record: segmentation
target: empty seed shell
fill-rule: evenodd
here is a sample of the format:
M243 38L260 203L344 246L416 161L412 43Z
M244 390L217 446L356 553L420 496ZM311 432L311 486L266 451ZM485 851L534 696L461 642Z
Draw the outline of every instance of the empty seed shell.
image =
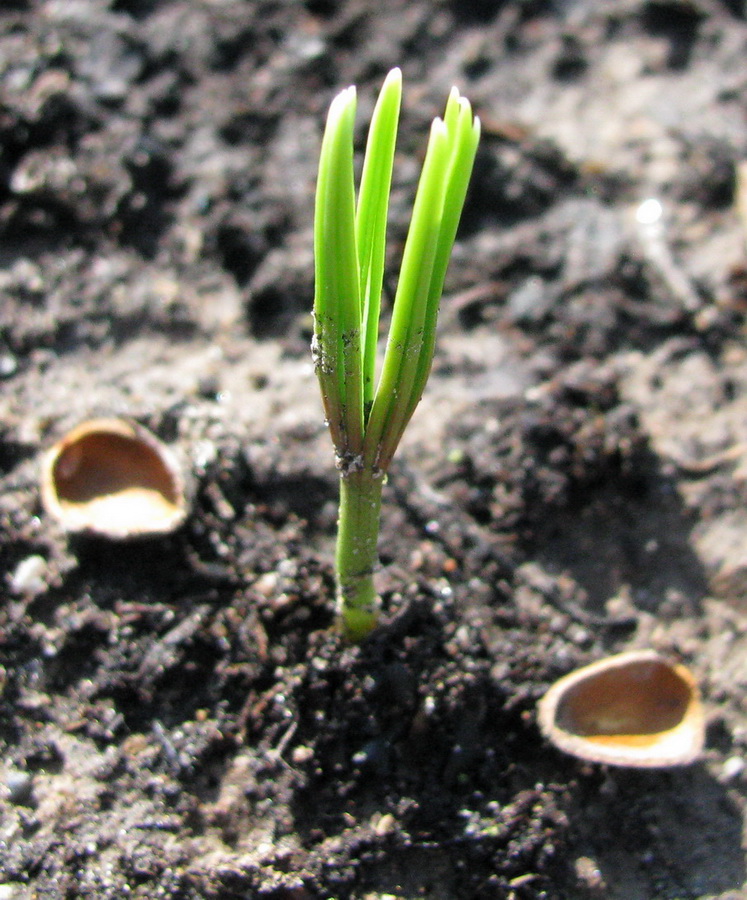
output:
M58 519L67 532L92 534L118 540L151 535L162 535L175 530L185 519L186 505L181 472L170 452L155 436L136 423L117 419L99 419L85 422L73 429L54 445L44 459L41 478L42 501L46 511Z
M579 758L593 762L632 767L667 767L688 764L697 758L703 748L705 729L704 716L695 679L687 668L670 662L651 649L614 655L572 672L555 683L540 702L538 712L541 731L556 747Z

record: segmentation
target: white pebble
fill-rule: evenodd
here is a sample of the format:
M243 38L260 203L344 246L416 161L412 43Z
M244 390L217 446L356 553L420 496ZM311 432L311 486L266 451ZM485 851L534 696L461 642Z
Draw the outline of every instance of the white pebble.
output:
M11 576L10 581L11 590L17 594L38 594L43 592L47 586L45 578L47 565L46 561L41 555L31 555L20 562Z
M655 198L648 198L641 203L636 210L635 216L638 223L642 225L651 225L655 224L661 219L663 212L663 208L661 202Z
M722 768L722 778L726 781L730 781L743 773L745 766L745 762L740 756L731 756L724 761Z

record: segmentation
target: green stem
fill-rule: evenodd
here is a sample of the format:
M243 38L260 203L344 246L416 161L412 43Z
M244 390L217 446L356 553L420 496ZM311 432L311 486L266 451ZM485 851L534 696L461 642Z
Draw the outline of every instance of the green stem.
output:
M379 531L382 488L385 478L380 474L375 475L369 467L342 473L340 481L340 500L336 556L337 590L338 607L344 632L349 639L356 641L361 639L374 628L378 620L378 597L374 584L374 573L378 560L377 548Z

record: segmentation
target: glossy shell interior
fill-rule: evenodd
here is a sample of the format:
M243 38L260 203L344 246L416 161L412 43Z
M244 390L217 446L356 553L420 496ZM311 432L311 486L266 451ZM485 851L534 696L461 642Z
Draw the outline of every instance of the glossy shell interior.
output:
M586 760L617 765L652 767L682 765L692 762L701 752L704 739L704 718L695 679L684 666L673 664L653 651L635 651L608 658L573 672L556 682L540 703L539 715L542 731L558 748Z
M71 532L87 532L118 539L171 532L183 521L186 510L181 478L177 466L164 446L150 433L136 424L118 420L96 420L77 427L56 444L47 458L42 475L42 495L45 507Z

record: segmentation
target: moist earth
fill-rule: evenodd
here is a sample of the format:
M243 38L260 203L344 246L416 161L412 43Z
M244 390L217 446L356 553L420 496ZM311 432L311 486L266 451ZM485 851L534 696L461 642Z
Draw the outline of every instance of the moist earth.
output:
M68 898L455 900L688 900L745 898L747 615L747 274L744 163L747 151L747 24L742 0L384 0L374 5L357 0L7 0L0 10L0 615L0 896L5 900ZM345 645L335 629L332 564L338 483L309 353L313 288L312 222L315 170L326 109L335 92L353 82L359 90L358 147L382 78L394 64L403 68L405 92L393 190L384 308L387 317L429 123L456 83L482 117L483 137L444 296L433 375L395 461L385 491L381 540L382 626L360 646ZM641 772L582 763L551 748L537 729L536 702L558 676L613 652L650 646L693 669L708 714L706 748L697 764ZM174 535L125 543L67 535L40 507L41 455L73 425L98 416L134 418L173 448L189 481L190 515Z

